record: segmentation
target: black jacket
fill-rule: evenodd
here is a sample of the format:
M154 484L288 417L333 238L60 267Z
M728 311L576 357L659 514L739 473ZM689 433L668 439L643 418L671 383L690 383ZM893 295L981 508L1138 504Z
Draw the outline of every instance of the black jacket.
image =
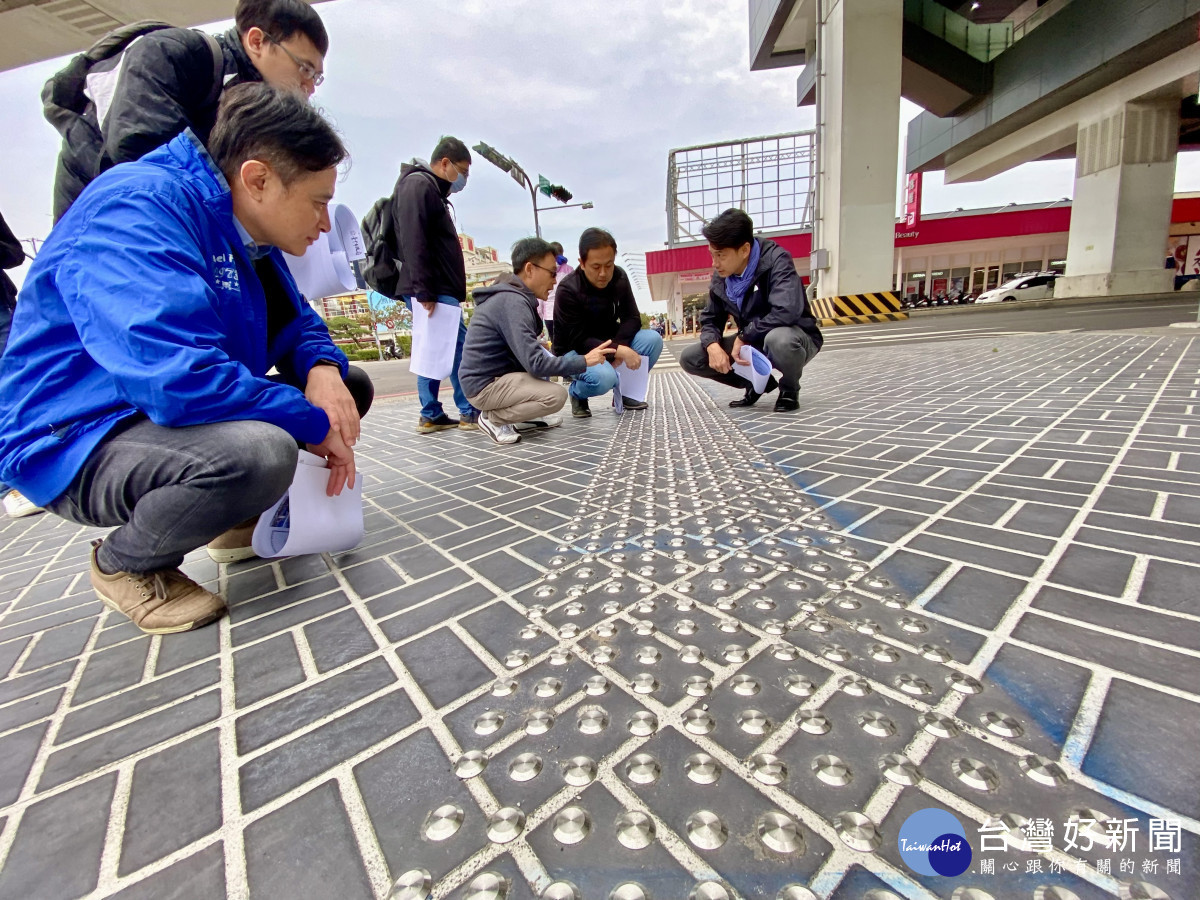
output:
M581 266L569 274L557 286L555 296L553 352L558 356L572 350L582 355L609 340L616 346L628 346L641 328L641 318L628 276L620 267L615 267L613 278L603 289L597 288L588 281Z
M475 290L473 294L476 306L466 337L458 373L461 386L468 399L478 396L492 382L506 374L525 371L540 378L581 374L586 368L586 362L581 358L563 360L549 354L538 340L543 324L538 314L537 299L517 276L505 275L491 285Z
M452 296L460 302L466 299L465 263L448 199L451 183L435 175L426 165L415 162L403 165L392 196L392 216L396 244L393 255L400 265L397 290L398 296L414 296L419 300L433 300L440 295Z
M56 169L53 204L55 222L60 218L89 183L114 164L135 160L189 128L206 144L215 120L219 99L212 102L215 65L211 46L204 36L192 29L168 28L141 36L120 55L95 65L88 79L107 81L112 91L110 104L98 111L95 103L89 103L83 115L93 128L99 127L104 147L97 158L98 144L84 136L65 136ZM235 28L215 38L224 54L223 73L224 86L263 79L246 54ZM97 112L103 112L103 121L99 121Z
M0 304L11 312L15 306L17 289L15 285L3 269L16 268L24 262L25 254L20 242L14 235L2 216L0 216ZM1 354L4 347L0 347Z
M728 317L733 316L744 342L762 351L767 333L777 326L799 326L811 337L819 350L823 342L823 336L810 310L804 289L790 254L770 239L760 239L761 252L753 283L746 293L740 311L727 297L723 278L714 273L711 282L708 302L700 315L701 329L701 344L706 348L712 343L720 341Z

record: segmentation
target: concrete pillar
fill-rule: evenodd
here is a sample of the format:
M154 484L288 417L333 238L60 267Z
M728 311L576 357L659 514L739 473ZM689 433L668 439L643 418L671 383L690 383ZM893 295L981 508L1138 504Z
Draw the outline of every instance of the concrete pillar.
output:
M818 277L818 296L825 297L889 290L893 277L903 22L903 4L897 0L819 0L818 45L818 139L820 172L815 247L828 250L828 263Z
M1128 103L1079 126L1075 183L1065 276L1056 282L1055 297L1078 297L1165 292L1173 289L1173 270L1164 268L1173 197L1180 114L1179 97L1151 103Z

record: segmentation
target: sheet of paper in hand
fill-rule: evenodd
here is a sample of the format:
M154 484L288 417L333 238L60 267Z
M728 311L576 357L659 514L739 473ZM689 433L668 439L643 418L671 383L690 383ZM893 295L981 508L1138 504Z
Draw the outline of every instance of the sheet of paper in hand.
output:
M339 496L330 497L326 495L329 473L325 460L304 450L300 450L296 472L291 486L281 499L260 516L252 537L253 548L260 557L267 558L327 552L334 553L351 549L361 541L365 531L362 503L362 474L357 472L353 488L344 488Z
M461 309L456 305L439 303L435 304L433 313L427 315L422 304L414 302L412 312L412 336L410 372L416 375L436 380L445 379L451 375L459 325L462 319Z
M299 257L284 253L284 258L300 292L311 302L324 297L354 290L357 284L350 262L364 258L363 240L354 214L343 204L337 204L330 210L332 230L323 234Z
M648 389L650 370L649 358L643 355L641 359L641 365L636 369L629 369L624 362L618 363L614 368L618 376L618 391L620 396L639 401L644 402L648 393Z
M734 373L750 381L753 389L757 393L763 393L771 375L772 367L768 358L762 353L750 345L743 345L740 360L734 360L736 367Z

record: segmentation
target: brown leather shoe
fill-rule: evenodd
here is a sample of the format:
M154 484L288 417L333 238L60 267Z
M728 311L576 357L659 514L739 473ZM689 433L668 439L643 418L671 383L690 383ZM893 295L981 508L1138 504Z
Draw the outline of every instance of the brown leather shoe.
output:
M229 530L216 538L207 545L207 552L211 559L218 563L230 563L251 558L257 555L252 546L252 537L259 517L255 516Z
M106 605L130 618L139 629L148 634L168 634L188 631L210 623L224 614L226 607L222 599L194 582L177 569L146 573L119 572L110 576L101 570L95 557L102 541L94 541L91 562L91 583L97 595Z

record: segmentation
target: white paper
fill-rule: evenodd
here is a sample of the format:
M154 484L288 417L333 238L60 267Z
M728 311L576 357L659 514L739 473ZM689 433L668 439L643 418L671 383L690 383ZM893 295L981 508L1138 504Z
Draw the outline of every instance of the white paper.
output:
M624 362L618 363L614 368L618 376L618 389L620 396L641 402L645 401L648 391L650 368L649 357L642 355L641 364L637 369L629 369Z
M362 473L356 474L354 488L343 488L341 495L329 497L326 493L330 473L325 460L301 449L292 484L282 498L260 516L252 537L253 550L261 557L267 558L328 552L335 553L351 549L361 541L365 531L362 503Z
M413 300L412 319L412 340L410 370L413 374L435 380L448 378L452 371L458 331L462 316L459 306L440 303L435 304L433 313L426 314L424 306Z
M365 257L364 243L359 226L352 211L343 204L338 204L330 210L331 231L322 235L299 257L284 253L285 260L301 293L310 301L355 290L357 285L350 262Z
M330 233L331 245L335 251L344 252L348 260L352 261L364 259L366 255L365 244L357 217L346 204L338 204L331 210L331 221L332 229Z
M323 233L308 249L302 258L284 253L285 260L301 294L311 302L325 297L354 290L356 282L344 251L338 251L331 248L329 236Z
M765 355L750 345L742 345L742 359L733 361L738 368L734 373L750 381L754 391L759 394L763 393L771 375L772 367L770 362Z

